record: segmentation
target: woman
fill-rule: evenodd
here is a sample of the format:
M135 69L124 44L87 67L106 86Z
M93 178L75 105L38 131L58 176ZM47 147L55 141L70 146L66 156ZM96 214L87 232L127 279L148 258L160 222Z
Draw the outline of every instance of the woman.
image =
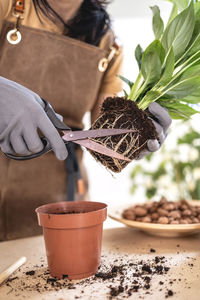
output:
M1 89L0 102L8 113L10 120L15 115L15 121L8 124L4 121L6 134L0 136L0 145L3 152L14 152L26 155L32 152L39 152L42 148L37 132L38 128L49 139L58 159L65 159L67 155L63 142L52 126L42 110L43 104L41 98L48 100L52 105L57 113L63 115L65 124L75 129L83 129L82 119L86 111L91 111L91 120L94 121L98 115L100 106L105 97L114 95L122 90L121 81L115 76L120 73L122 58L122 50L116 45L114 35L110 27L110 19L104 7L106 1L82 0L62 0L58 1L48 0L33 0L9 1L0 0L0 25L1 29L0 42L0 73L1 77L0 84ZM0 156L0 229L0 240L10 239L32 235L39 234L40 230L37 224L34 211L36 207L46 203L66 200L66 193L74 186L74 160L73 149L69 148L71 156L64 162L56 159L52 152L34 160L26 161L22 163ZM80 148L75 150L87 192L87 181L85 172L82 162L82 152ZM86 199L86 194L80 195L76 194L76 199ZM79 170L75 167L75 177L80 175ZM70 195L67 200L72 200Z

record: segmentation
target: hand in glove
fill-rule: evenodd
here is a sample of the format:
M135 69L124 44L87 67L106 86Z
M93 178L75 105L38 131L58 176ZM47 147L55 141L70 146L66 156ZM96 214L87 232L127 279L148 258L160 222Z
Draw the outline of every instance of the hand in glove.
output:
M172 120L166 109L165 109L155 102L152 102L148 108L148 111L159 121L157 122L153 120L152 121L156 129L158 136L158 141L157 139L153 140L148 140L147 142L147 146L148 150L146 150L142 151L137 159L138 160L151 153L156 151L160 148L164 141L167 136L167 133L172 121Z
M44 111L44 104L41 98L36 94L30 90L14 82L1 77L0 78L0 148L5 153L25 155L29 155L32 153L40 152L44 148L37 131L39 129L49 141L58 159L63 160L67 157L67 149L58 132Z

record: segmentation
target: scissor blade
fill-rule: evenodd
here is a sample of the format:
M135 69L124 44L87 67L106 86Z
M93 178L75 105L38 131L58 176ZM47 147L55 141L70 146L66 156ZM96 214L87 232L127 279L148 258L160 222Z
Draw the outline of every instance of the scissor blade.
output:
M107 147L93 141L88 139L81 139L83 140L78 140L73 142L76 143L89 149L102 154L115 158L122 160L124 160L130 162L131 160L123 155L116 152L111 149L107 148Z
M63 131L64 135L62 137L64 140L69 141L74 141L82 139L91 138L96 138L100 137L111 136L116 135L129 133L135 131L131 129L117 129L113 128L115 129L98 129L79 131Z

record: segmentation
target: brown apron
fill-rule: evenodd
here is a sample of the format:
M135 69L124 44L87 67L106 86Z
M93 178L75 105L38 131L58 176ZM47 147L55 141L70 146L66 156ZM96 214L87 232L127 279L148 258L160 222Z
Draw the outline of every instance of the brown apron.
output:
M51 103L57 113L60 113L64 118L64 122L71 127L78 127L83 128L82 118L86 112L91 110L95 104L104 73L99 71L98 66L101 60L109 55L110 47L113 43L113 35L108 39L107 48L103 49L85 43L65 36L45 31L24 26L20 26L20 30L22 38L20 43L13 45L8 42L6 37L8 32L16 25L5 20L3 24L0 39L0 75L23 85L32 90ZM62 201L66 201L66 184L67 176L64 162L57 160L54 154L50 153L36 159L20 162L7 159L1 152L0 157L0 240L12 239L27 236L40 234L41 232L36 219L35 208L41 205L52 202ZM82 163L82 153L80 148L77 152L82 173L86 174ZM85 175L85 182L87 182Z

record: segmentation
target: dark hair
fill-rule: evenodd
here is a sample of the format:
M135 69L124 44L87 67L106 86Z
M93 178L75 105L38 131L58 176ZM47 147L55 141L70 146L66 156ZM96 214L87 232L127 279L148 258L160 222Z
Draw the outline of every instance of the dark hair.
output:
M105 9L105 7L109 2L105 0L84 0L79 10L74 18L65 23L63 19L53 10L46 0L32 0L37 13L38 15L38 9L52 21L55 21L55 18L61 21L64 26L64 30L63 34L71 37L76 39L83 40L87 43L95 45L98 45L103 35L109 30L110 26L110 18L108 14Z

